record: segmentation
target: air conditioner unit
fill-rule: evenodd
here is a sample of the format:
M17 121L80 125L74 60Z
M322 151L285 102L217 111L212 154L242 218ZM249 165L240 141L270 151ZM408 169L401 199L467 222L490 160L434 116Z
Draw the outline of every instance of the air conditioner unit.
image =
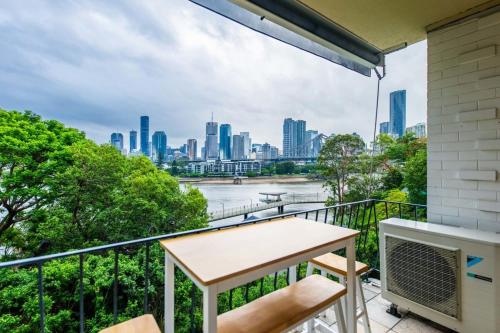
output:
M486 333L500 333L500 234L496 233L430 223L426 223L393 218L380 222L380 248L382 297L402 308L456 331L461 332Z

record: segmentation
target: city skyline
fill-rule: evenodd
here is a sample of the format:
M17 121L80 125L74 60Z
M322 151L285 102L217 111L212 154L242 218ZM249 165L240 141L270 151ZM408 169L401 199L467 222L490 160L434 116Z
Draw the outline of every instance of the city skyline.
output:
M322 59L261 35L186 1L172 0L167 4L153 3L148 6L138 6L133 3L106 3L91 1L80 4L68 2L58 5L43 1L32 3L32 11L26 11L21 2L5 1L0 22L0 44L10 51L0 54L1 77L0 104L3 109L30 110L48 119L56 119L86 132L90 138L99 143L107 143L111 132L128 133L130 129L139 130L136 119L145 113L156 120L150 130L166 130L171 146L181 146L188 137L198 138L198 146L203 145L205 125L200 119L208 119L214 111L214 121L230 123L235 134L248 129L255 142L266 142L281 148L281 133L278 129L284 118L307 119L308 125L322 133L350 133L356 130L367 142L372 135L377 78L363 77ZM426 43L422 42L387 56L388 74L381 82L380 110L389 110L388 92L404 87L407 91L407 124L425 121L426 99ZM75 23L88 28L83 34L74 29ZM51 49L42 47L50 36ZM389 119L380 112L382 121ZM48 20L38 20L41 14Z

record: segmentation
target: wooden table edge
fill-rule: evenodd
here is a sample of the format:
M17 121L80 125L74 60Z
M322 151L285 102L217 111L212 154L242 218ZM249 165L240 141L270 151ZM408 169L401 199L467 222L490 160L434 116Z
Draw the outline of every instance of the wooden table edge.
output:
M181 260L177 256L171 252L162 244L162 240L159 241L161 246L165 251L179 263L202 285L206 287L216 284L222 281L228 280L237 276L240 276L252 271L260 269L264 267L273 265L281 261L285 261L296 256L302 255L308 252L312 252L323 247L329 247L337 243L345 241L349 239L354 238L360 234L360 231L352 229L345 228L354 231L351 235L343 237L327 243L318 246L312 247L302 251L283 257L267 262L263 264L247 268L234 273L230 274L214 279L206 281L203 280L195 273ZM209 232L216 232L221 230L215 230ZM316 223L318 222L312 221L310 223ZM343 228L343 227L336 226L336 227ZM265 223L269 221L263 222Z

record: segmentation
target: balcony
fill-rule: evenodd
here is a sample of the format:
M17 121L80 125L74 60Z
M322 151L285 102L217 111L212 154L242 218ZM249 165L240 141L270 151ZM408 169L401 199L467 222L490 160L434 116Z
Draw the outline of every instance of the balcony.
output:
M208 228L146 238L62 253L0 263L0 274L10 271L20 279L2 280L0 292L6 297L22 279L21 276L36 276L36 285L28 285L26 292L36 292L31 304L16 304L17 300L13 294L12 304L0 306L2 317L15 309L22 309L23 313L37 319L37 327L26 326L27 330L44 332L61 330L87 332L87 327L99 321L103 327L146 313L152 313L162 328L164 309L163 300L163 253L157 244L159 240L252 224L293 216L302 217L314 223L326 223L359 230L360 234L356 240L356 258L367 263L371 269L364 276L364 285L373 332L411 332L410 327L419 332L439 332L440 329L412 315L406 315L399 319L385 312L388 305L380 296L379 270L378 225L380 220L395 217L426 221L426 206L413 204L375 200L368 200L295 213L285 214L217 228ZM200 332L202 321L201 292L179 269L176 273L176 301L176 326L183 331ZM240 306L273 291L288 286L290 279L290 269L270 275L219 295L218 300L218 314ZM296 268L297 281L306 276L306 263L301 263ZM61 307L56 295L62 293L70 300ZM64 327L57 326L59 316L66 316ZM333 325L334 318L323 318L325 325ZM93 271L97 266L104 270L97 273ZM57 273L66 268L66 275ZM142 295L139 300L133 293Z

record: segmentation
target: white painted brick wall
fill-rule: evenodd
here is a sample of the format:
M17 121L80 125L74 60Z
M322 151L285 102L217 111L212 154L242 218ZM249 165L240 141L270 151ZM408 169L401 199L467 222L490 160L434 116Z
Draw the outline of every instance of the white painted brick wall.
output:
M428 164L428 218L430 222L447 224L500 232L500 60L500 12L485 17L474 19L428 34Z

